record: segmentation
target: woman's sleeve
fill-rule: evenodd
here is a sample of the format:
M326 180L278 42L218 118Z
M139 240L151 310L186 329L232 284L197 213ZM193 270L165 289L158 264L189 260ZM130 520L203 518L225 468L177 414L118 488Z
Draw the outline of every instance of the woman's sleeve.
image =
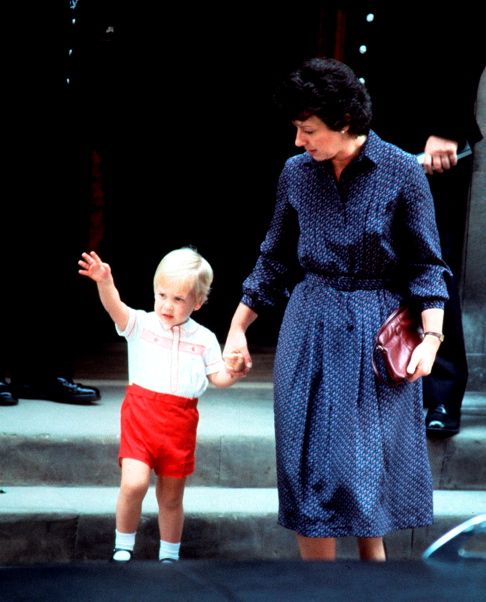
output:
M400 263L406 276L408 295L422 310L432 308L443 308L448 298L447 285L447 280L451 275L451 271L442 258L439 235L436 222L434 203L429 184L421 166L411 157L407 175L404 181L402 210L399 214L397 233L400 243Z
M260 254L253 270L243 283L243 294L241 302L257 313L266 308L270 308L275 306L288 298L295 281L298 269L297 252L299 230L296 211L288 200L288 177L285 167L280 176L277 191L277 199L273 216L265 238L260 247Z

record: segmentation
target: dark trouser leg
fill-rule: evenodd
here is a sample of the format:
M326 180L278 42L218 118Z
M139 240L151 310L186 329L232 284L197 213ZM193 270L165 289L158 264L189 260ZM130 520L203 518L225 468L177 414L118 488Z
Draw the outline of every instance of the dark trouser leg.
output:
M449 290L450 298L445 308L444 321L444 330L445 338L439 349L431 374L423 379L424 406L433 409L440 404L444 405L451 418L458 422L460 417L461 407L467 383L468 371L462 324L461 305L455 279L450 283Z
M448 173L431 177L430 182L435 204L437 220L443 257L453 271L454 276L448 283L449 300L445 306L444 325L445 340L440 346L432 372L423 382L424 404L429 409L427 424L429 423L433 409L443 405L447 413L443 420L446 425L458 430L462 403L467 384L468 374L467 359L464 339L459 288L459 277L462 267L462 257L470 180L471 164L470 159L464 159Z

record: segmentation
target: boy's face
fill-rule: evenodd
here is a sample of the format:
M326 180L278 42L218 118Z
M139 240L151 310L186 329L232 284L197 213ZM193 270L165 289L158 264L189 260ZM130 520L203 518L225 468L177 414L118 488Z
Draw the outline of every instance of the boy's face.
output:
M169 328L186 322L192 312L200 308L202 304L196 298L194 292L194 287L192 282L176 281L161 278L158 282L155 288L155 303L154 308L157 315L161 320L165 327Z

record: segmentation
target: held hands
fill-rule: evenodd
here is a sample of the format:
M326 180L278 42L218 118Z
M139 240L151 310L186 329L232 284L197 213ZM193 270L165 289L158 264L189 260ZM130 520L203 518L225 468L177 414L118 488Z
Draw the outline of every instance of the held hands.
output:
M245 370L245 363L243 355L240 351L235 351L223 356L224 361L226 369L231 373L238 374Z
M252 367L252 362L244 332L239 332L233 331L229 333L223 352L223 358L225 362L226 369L232 374L240 376L246 376Z
M90 278L95 282L99 283L111 281L111 269L108 263L103 263L100 257L92 250L89 254L85 252L82 253L82 259L77 262L80 267L78 271L79 274Z
M240 352L236 351L227 354L223 354L224 366L219 372L208 375L208 378L212 384L218 387L227 387L232 385L241 378L245 377L248 371L245 367L243 356Z

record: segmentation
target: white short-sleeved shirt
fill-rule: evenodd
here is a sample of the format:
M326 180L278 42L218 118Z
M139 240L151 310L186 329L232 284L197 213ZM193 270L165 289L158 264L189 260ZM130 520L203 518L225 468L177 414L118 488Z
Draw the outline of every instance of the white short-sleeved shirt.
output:
M128 346L128 364L129 382L153 391L192 398L199 397L206 389L208 385L207 375L217 372L223 367L221 348L214 333L190 318L183 324L169 328L165 327L155 313L129 308L129 321L124 331L117 330L118 334L126 338Z

